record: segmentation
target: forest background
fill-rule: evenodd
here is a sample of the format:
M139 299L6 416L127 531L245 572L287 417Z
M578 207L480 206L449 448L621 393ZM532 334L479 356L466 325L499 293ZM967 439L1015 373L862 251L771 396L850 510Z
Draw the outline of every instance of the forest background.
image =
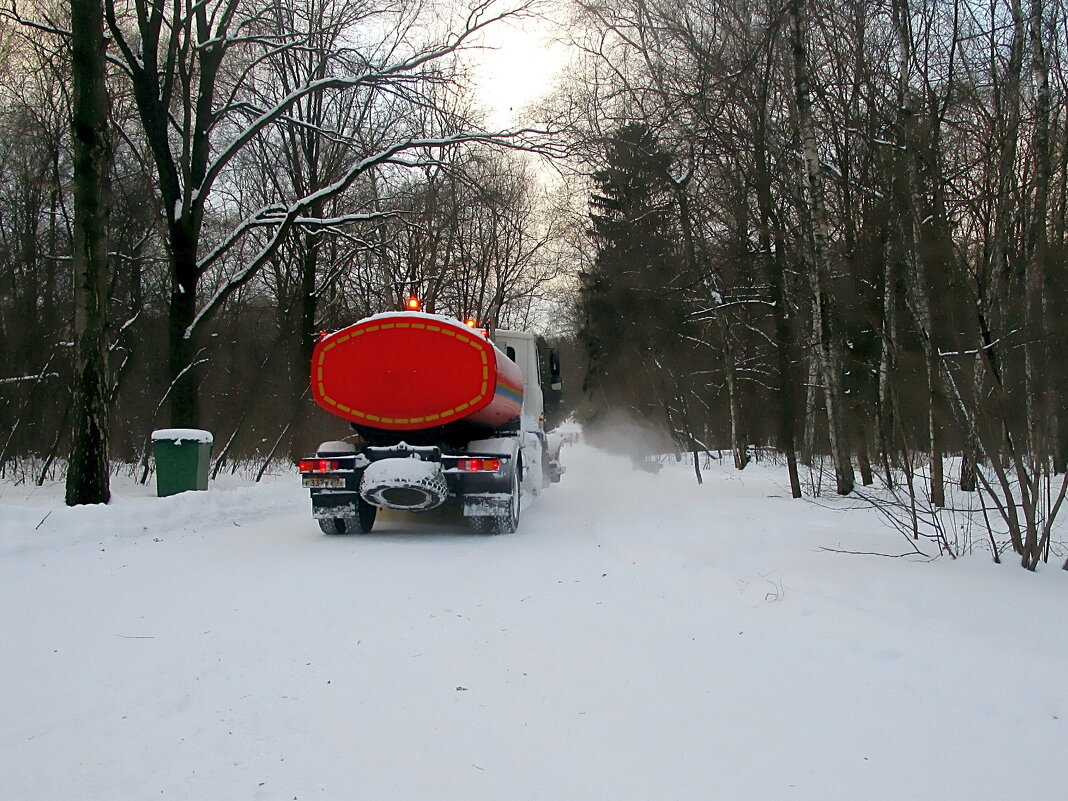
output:
M640 424L643 451L691 452L699 479L701 457L727 449L739 469L764 448L783 459L798 497L803 484L860 494L875 484L907 533L956 550L942 511L961 506L986 519L993 555L1012 549L1030 569L1049 556L1052 523L1065 495L1068 454L1067 325L1063 311L1068 200L1068 15L1062 2L932 0L736 2L623 0L522 5L319 0L102 0L100 8L109 189L101 330L110 459L147 466L148 433L159 425L202 426L216 433L215 471L241 460L301 456L324 437L307 392L307 361L316 336L419 295L428 311L556 335L570 349L572 404L592 435L608 420ZM62 469L79 413L74 400L80 314L75 241L72 43L71 4L5 2L0 24L0 383L0 472L33 481ZM573 61L521 128L491 131L476 98L468 56L502 16L552 18Z

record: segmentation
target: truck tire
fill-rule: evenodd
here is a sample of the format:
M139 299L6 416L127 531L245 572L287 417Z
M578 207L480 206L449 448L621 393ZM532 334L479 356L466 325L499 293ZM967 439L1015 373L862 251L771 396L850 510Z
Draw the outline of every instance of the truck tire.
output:
M346 517L324 518L319 520L320 527L325 534L330 535L357 534L365 534L371 532L377 513L377 508L360 498L357 502L357 515L353 517Z
M513 474L512 490L508 510L505 515L500 516L496 518L497 524L497 533L510 534L515 532L518 528L521 509L521 494L520 471L516 470Z
M341 535L347 533L348 529L345 518L320 518L318 521L320 527L324 534L331 535Z
M470 527L473 533L483 535L508 534L514 533L518 528L521 509L521 490L519 472L517 468L513 473L511 493L508 508L504 514L476 516L468 518Z
M496 517L488 515L471 516L468 519L469 526L472 532L477 535L489 535L498 533L496 530Z

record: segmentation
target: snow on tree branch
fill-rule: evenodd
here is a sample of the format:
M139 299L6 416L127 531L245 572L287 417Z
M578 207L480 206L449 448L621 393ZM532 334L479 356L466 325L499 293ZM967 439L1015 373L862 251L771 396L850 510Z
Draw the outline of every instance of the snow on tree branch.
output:
M28 382L38 382L46 378L54 378L59 377L60 373L51 372L35 375L14 377L4 378L0 378L0 385L7 385Z
M450 36L443 44L426 49L398 62L352 76L329 76L309 82L292 90L272 107L265 110L223 149L207 168L202 185L211 186L225 167L262 129L281 118L289 108L308 95L329 90L342 90L385 84L399 80L416 80L412 73L423 66L457 51L471 37L491 24L522 14L529 6L525 4L517 8L489 14L489 9L497 4L492 0L483 0L471 10L463 30Z
M468 142L505 143L513 135L506 133L498 134L479 132L432 139L409 139L395 144L356 163L341 178L293 203L276 221L277 226L271 238L249 262L221 286L207 302L184 332L184 338L189 339L200 325L213 314L232 293L249 281L266 261L274 255L286 235L297 223L303 212L317 201L331 198L351 186L361 174L377 166L391 162L398 153L409 150L442 148ZM236 237L232 236L217 247L200 265L201 273L236 242ZM247 220L240 230L245 231L257 224ZM386 213L369 214L367 219L372 220L386 215Z

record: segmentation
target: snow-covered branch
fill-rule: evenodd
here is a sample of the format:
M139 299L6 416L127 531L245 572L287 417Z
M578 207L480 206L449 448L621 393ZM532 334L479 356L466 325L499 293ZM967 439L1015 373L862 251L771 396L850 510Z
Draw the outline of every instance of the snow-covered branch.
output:
M61 27L45 17L43 21L25 17L19 12L17 3L13 1L10 8L0 8L0 19L8 19L23 27L68 39L71 35L71 31Z
M123 337L127 330L140 318L142 309L138 309L133 315L121 325L117 334L115 341L108 348L109 353L114 351L121 345Z
M4 378L0 378L0 385L6 385L30 382L38 382L46 378L55 378L59 377L59 373L51 372L34 375Z
M298 216L292 219L293 225L308 228L329 228L363 222L379 221L391 218L399 213L386 211L344 215L326 218ZM264 216L258 222L263 225L276 225L285 221L286 215L282 214L276 217L272 216Z
M960 351L945 351L939 350L937 354L941 357L971 355L977 355L984 351L988 351L996 347L998 344L1021 331L1021 329L1014 329L997 339L978 348Z
M437 138L403 140L357 162L342 177L295 202L272 222L277 226L270 239L246 265L222 285L207 302L184 332L184 338L191 338L195 330L218 309L231 294L250 280L277 250L290 230L301 220L305 211L316 203L333 197L349 188L359 176L368 170L392 161L399 153L408 150L444 148L453 145L471 142L505 143L513 134L475 132ZM199 267L201 273L236 242L237 237L233 235L212 251ZM262 215L276 211L279 207L274 206L261 210L257 219L246 220L238 230L247 230L260 224ZM365 220L374 220L393 215L387 211L364 215Z
M469 39L487 26L522 13L527 5L486 16L487 10L494 5L493 0L484 0L471 11L464 29L439 46L426 49L405 59L353 76L329 76L309 82L292 90L272 107L265 110L223 149L208 167L202 185L211 186L225 167L261 130L279 119L295 104L306 96L330 90L345 90L402 80L414 80L412 73L421 67L457 51Z

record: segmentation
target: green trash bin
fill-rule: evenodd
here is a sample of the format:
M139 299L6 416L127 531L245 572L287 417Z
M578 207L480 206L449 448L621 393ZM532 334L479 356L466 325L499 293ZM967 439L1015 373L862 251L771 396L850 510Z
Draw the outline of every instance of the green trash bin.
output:
M210 432L197 429L162 429L154 431L151 436L156 467L157 497L164 497L187 491L207 490L209 467L213 438Z

